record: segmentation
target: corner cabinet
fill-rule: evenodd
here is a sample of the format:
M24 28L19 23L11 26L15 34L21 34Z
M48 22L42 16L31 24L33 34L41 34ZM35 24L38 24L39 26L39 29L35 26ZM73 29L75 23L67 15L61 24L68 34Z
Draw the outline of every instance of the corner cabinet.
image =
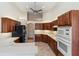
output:
M35 34L35 42L42 42L47 43L55 54L58 55L57 42L53 39L47 35L39 34Z
M49 42L48 43L53 52L57 55L58 55L57 43L53 38L49 37L48 36Z
M41 42L42 40L42 34L35 34L35 42Z

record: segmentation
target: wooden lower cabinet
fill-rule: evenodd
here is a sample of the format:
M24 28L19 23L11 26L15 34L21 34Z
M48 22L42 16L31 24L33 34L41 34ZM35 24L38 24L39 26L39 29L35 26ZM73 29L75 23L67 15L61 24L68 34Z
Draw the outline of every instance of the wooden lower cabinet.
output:
M40 34L35 34L35 42L41 42L42 40L42 35Z
M53 52L57 55L58 52L57 47L57 42L53 39L49 37L49 45Z
M36 34L35 37L35 42L43 42L48 43L48 38L47 40L48 36L46 35L40 34Z
M47 35L42 35L42 42L48 43L49 42L48 37Z
M64 55L60 53L57 48L57 42L52 38L47 35L39 34L35 34L35 42L44 42L48 44L52 50L56 55L57 56L62 56Z

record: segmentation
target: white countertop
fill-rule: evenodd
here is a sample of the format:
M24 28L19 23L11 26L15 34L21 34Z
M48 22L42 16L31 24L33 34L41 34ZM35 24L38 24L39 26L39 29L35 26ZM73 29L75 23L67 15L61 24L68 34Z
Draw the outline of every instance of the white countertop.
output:
M56 31L44 30L35 30L35 34L42 34L47 35L52 38L56 41L57 41L56 38L57 31L56 33Z

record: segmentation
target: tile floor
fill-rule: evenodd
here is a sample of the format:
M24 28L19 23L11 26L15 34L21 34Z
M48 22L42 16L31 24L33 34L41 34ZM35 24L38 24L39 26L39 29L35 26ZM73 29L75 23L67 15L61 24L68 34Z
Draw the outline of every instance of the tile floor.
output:
M38 46L38 54L37 52L36 56L55 56L55 54L51 49L47 43L41 42L35 42L35 45ZM30 39L27 41L30 42L30 43L35 41L32 40Z
M36 42L35 45L38 46L38 54L35 56L55 56L55 54L54 53L48 45L47 43L40 42Z

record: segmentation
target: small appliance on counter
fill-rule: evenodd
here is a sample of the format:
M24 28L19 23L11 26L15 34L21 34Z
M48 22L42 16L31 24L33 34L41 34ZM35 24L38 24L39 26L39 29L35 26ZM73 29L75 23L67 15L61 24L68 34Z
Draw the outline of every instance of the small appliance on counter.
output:
M12 32L12 37L20 37L20 42L22 43L26 42L25 41L26 29L25 25L17 25L16 27L15 25L15 30L16 31Z

